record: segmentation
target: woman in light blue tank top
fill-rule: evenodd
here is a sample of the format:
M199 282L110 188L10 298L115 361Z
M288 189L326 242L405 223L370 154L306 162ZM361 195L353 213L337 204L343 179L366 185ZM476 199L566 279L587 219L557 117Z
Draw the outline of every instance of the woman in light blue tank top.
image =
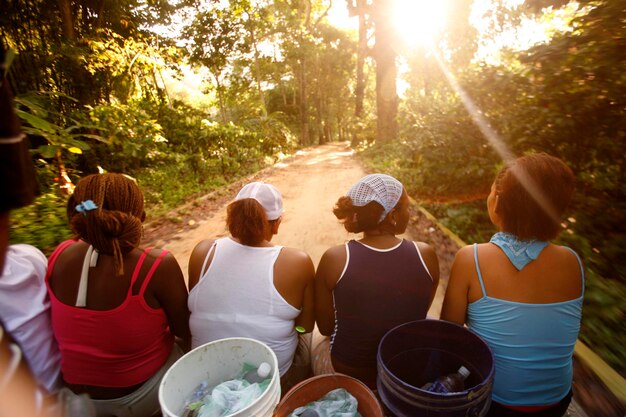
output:
M465 247L458 252L452 267L441 314L443 320L464 324L486 341L493 350L496 370L493 387L492 404L488 416L562 416L566 411L572 397L572 355L579 332L584 291L584 273L579 257L571 249L550 243L560 232L560 219L570 202L574 189L574 174L559 158L541 152L519 158L509 163L496 177L487 200L487 207L491 221L499 230L489 242Z

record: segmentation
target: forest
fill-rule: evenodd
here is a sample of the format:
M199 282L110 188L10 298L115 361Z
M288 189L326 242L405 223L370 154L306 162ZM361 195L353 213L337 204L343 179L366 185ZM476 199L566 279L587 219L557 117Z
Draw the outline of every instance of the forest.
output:
M96 172L122 172L136 179L144 189L150 217L159 217L194 196L204 194L276 162L300 148L335 141L350 141L367 167L396 176L406 185L410 195L466 242L485 241L495 231L486 214L485 201L495 174L512 156L541 150L563 158L577 175L577 192L559 240L581 254L586 268L586 292L581 339L622 375L626 375L626 263L622 246L626 239L626 0L453 0L437 2L378 0L1 0L0 37L7 52L8 76L24 131L29 134L41 192L34 205L12 214L11 240L35 245L47 253L70 235L65 216L65 200L79 177ZM443 4L442 10L429 9L425 4Z

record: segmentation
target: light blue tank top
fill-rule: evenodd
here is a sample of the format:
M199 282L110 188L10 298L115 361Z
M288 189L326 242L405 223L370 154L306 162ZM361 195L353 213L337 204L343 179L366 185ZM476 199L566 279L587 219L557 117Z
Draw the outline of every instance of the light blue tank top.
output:
M483 297L468 305L468 327L486 341L494 353L496 370L494 380L492 397L494 401L506 405L526 406L537 405L550 405L558 402L568 394L572 383L572 355L579 331L584 293L584 272L580 260L575 252L568 248L576 257L580 266L583 292L579 298L562 302L543 304L533 304L501 300L487 295L478 262L477 247L475 243L474 250L475 265L482 290Z

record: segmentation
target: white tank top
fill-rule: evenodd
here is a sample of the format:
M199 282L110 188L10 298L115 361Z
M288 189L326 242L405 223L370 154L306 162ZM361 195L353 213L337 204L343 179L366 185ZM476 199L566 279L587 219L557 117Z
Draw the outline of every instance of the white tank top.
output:
M214 251L212 262L197 284L189 293L188 304L190 312L190 328L192 336L192 348L219 339L233 337L249 337L267 344L277 356L280 375L284 375L291 365L297 344L297 334L295 330L295 319L301 311L289 304L276 289L273 282L274 265L282 246L262 247L253 247L240 244L229 238L223 238L217 240L207 255Z

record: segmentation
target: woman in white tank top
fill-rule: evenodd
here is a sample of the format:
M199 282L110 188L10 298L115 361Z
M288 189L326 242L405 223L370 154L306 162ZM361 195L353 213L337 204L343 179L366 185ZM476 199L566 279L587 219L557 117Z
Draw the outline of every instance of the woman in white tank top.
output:
M301 250L272 245L271 239L278 231L283 213L281 193L272 185L258 182L245 185L227 209L227 224L231 237L204 240L197 245L192 253L189 264L189 281L190 293L188 301L192 339L192 348L216 340L229 337L249 337L263 342L272 348L277 357L283 391L310 375L310 365L307 357L304 361L304 366L300 366L296 352L299 342L297 327L300 332L310 333L314 326L313 286L314 266L309 256Z

